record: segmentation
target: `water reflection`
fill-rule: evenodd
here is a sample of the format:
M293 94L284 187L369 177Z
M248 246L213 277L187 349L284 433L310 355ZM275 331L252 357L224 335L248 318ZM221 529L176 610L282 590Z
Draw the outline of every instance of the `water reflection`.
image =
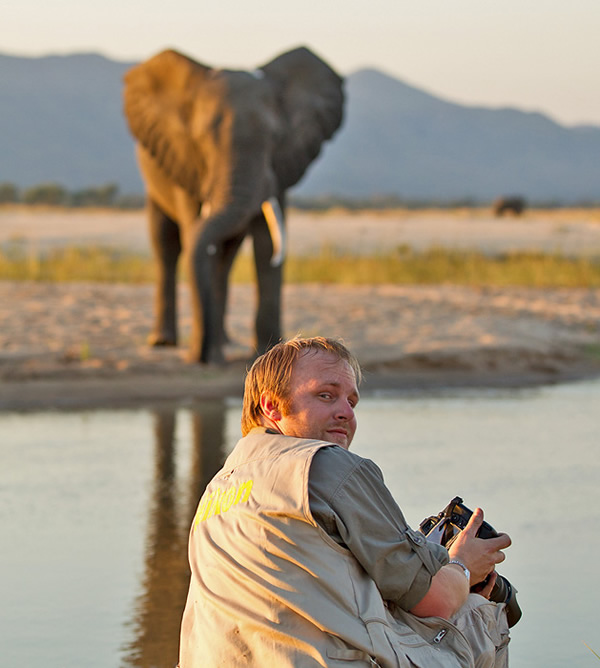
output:
M188 586L187 535L200 495L240 435L240 402L206 402L191 406L163 406L154 409L0 414L0 502L2 601L0 608L1 665L55 668L173 667L177 663L179 627ZM454 392L362 399L359 409L359 427L352 450L376 461L408 519L414 526L427 514L438 511L458 492L469 505L483 503L492 525L510 532L514 542L501 572L517 585L525 616L513 632L511 668L586 666L595 662L584 642L598 651L596 575L593 557L600 549L597 527L600 519L598 436L599 380L527 391Z
M207 484L224 461L225 406L222 401L203 405L183 414L172 407L153 410L154 458L153 486L149 505L149 517L145 547L144 575L142 579L142 592L136 601L133 625L135 639L125 647L124 666L147 668L153 666L173 666L177 663L179 626L189 582L187 551L188 532L199 499ZM192 434L191 460L187 485L179 484L177 475L176 438L176 420L191 418Z

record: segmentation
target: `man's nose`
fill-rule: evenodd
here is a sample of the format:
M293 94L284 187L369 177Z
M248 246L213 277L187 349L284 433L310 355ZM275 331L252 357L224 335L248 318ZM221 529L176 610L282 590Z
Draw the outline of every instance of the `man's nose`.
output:
M339 403L337 414L337 418L343 420L349 420L353 419L354 415L354 411L350 403L345 401Z

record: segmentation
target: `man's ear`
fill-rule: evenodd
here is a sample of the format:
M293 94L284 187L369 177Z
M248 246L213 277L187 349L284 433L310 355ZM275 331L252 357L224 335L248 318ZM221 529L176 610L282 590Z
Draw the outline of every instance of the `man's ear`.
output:
M262 394L260 398L260 402L261 410L263 414L267 419L277 423L281 419L282 415L280 410L276 402L271 395L267 394Z

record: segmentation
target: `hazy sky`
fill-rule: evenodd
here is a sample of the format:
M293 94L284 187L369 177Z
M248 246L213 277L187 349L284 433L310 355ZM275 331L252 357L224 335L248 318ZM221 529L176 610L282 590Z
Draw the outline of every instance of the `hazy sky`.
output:
M343 75L371 65L450 101L487 106L515 106L525 110L543 111L562 123L571 124L586 122L600 125L600 0L414 0L410 2L399 0L219 0L210 3L202 0L22 0L4 4L0 14L0 53L30 56L94 51L118 60L141 60L166 47L174 47L209 65L251 68L292 47L303 43L313 49Z

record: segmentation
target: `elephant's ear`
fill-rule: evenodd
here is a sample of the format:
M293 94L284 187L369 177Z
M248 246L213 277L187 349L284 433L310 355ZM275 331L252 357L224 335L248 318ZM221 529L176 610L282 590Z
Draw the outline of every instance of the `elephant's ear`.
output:
M191 137L190 115L198 87L202 85L211 69L192 60L174 50L166 50L125 73L124 110L132 134L153 157L168 176L191 194L196 194L200 179L198 156L193 153Z
M331 138L340 125L343 117L344 94L342 78L323 61L304 46L281 55L269 63L260 68L275 88L282 108L284 129L282 138L273 157L274 168L281 188L286 189L298 182L310 164L317 156L324 141Z

